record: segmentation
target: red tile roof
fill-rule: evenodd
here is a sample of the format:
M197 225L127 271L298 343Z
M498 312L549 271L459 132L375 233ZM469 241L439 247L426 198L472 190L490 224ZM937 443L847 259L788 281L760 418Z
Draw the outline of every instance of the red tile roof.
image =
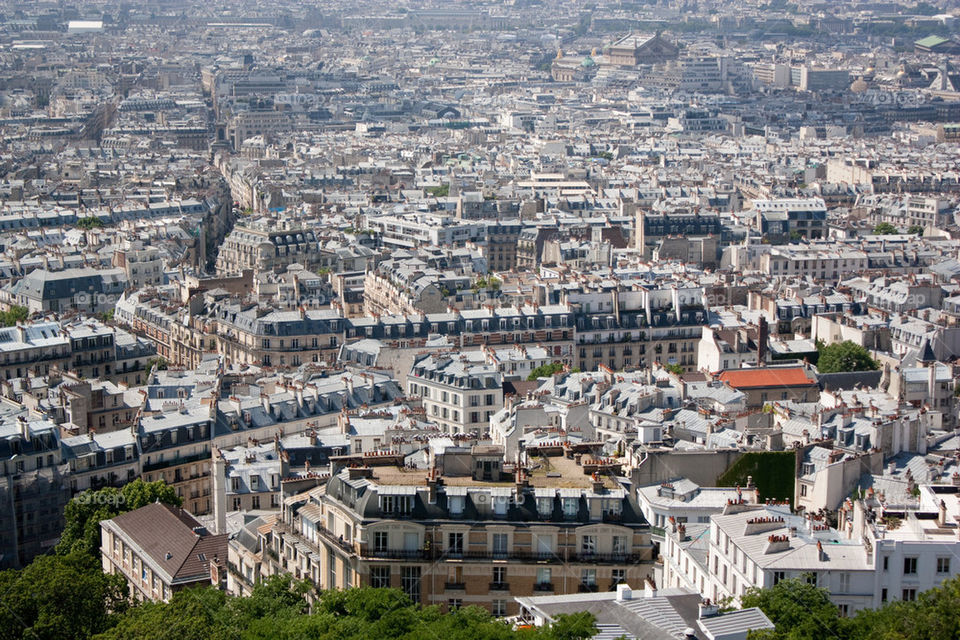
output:
M803 367L795 367L791 368L777 368L741 369L724 371L718 376L719 380L723 381L733 388L756 388L786 386L806 386L815 384L814 380L806 375L808 374Z

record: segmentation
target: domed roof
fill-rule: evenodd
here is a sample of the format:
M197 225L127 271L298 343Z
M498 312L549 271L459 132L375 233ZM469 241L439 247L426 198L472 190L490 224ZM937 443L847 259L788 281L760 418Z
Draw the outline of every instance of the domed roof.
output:
M850 89L853 93L861 93L865 92L868 88L868 84L863 78L859 78L851 84Z
M582 60L581 65L583 67L591 67L596 65L595 61L589 55Z

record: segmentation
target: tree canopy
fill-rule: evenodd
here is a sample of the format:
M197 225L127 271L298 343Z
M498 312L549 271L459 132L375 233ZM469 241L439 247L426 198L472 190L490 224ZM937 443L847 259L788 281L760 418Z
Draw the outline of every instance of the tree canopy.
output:
M14 326L19 322L25 322L29 317L29 312L28 308L23 306L13 305L9 310L0 312L0 324L5 327L10 327Z
M873 230L873 235L886 235L897 234L898 232L897 228L890 223L886 222L881 222L876 225Z
M825 345L818 344L819 355L817 362L817 368L820 373L830 373L864 371L873 371L879 368L878 364L870 355L869 351L863 347L851 341L844 341Z
M745 607L759 606L776 626L774 630L754 631L748 636L750 640L820 640L824 638L843 638L847 640L934 640L944 638L960 638L960 576L955 576L943 582L941 586L920 594L915 601L892 601L875 610L864 610L849 618L841 616L838 609L829 599L829 591L811 585L801 578L780 581L777 585L769 589L750 589L741 600Z
M56 548L58 554L64 555L79 551L95 559L99 559L100 535L99 522L157 501L177 506L182 505L182 499L177 496L173 488L161 481L147 483L138 478L120 489L109 487L97 490L88 490L74 497L64 508L65 526L59 542Z
M563 371L564 365L559 362L552 362L554 363L545 364L535 368L531 372L527 377L527 381L535 381L542 377L549 377L556 373Z
M493 617L483 608L468 606L445 614L435 606L417 607L398 589L358 588L313 592L310 583L279 574L256 586L250 597L230 598L210 587L195 588L176 593L168 604L147 603L134 608L121 617L117 625L98 636L98 640L136 640L147 637L162 640L225 640L229 638L260 640L307 638L319 640L356 640L401 638L408 640L585 640L597 633L593 615L588 612L559 617L555 624L541 629L517 630ZM306 596L312 593L316 596L312 611L308 611Z
M121 576L103 574L98 560L80 551L67 554L40 556L22 570L11 569L0 572L0 589L3 605L0 609L0 639L27 638L34 640L84 639L106 630L126 607L127 588Z

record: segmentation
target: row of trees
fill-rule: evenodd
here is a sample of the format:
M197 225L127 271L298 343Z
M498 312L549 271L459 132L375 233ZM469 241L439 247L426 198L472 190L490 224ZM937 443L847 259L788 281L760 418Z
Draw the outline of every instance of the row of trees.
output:
M865 610L852 617L841 617L838 608L829 600L829 591L809 585L804 579L783 580L770 589L750 589L741 600L745 607L759 607L777 627L772 631L751 632L749 640L818 640L830 638L848 640L937 640L960 637L960 576L947 580L939 587L923 593L914 601L893 601L876 610Z

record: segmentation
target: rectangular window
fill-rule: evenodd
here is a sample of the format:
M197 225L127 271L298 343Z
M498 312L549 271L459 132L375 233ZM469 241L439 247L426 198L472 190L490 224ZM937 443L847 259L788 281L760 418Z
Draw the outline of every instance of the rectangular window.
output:
M507 615L506 600L502 599L494 599L492 601L491 612L494 617L503 617Z
M613 569L611 572L611 585L617 585L625 582L625 569Z
M937 573L943 574L950 573L950 557L937 557Z
M495 558L500 558L506 557L508 552L508 537L506 533L494 533L492 536L492 550Z
M419 566L401 567L401 588L406 595L415 603L420 603L421 598L420 594L421 578L421 571Z
M584 555L593 555L596 550L596 540L595 536L590 535L586 535L582 537L581 546L581 553Z
M386 551L388 548L388 540L389 536L388 532L374 532L374 550L378 552Z
M503 585L507 583L506 574L507 570L506 567L497 566L493 568L493 577L492 582L497 585Z
M626 553L626 547L625 540L626 540L624 536L614 535L612 538L612 552L615 554L621 554Z
M538 535L536 539L537 546L536 550L540 557L553 557L553 547L552 536L546 535Z
M596 586L596 569L583 569L581 573L581 581L583 585L588 586Z
M391 571L389 566L372 566L370 569L370 586L376 588L390 588L390 575Z
M903 589L902 594L902 601L914 601L916 598L916 589L912 588Z
M448 553L452 555L462 555L463 551L463 544L464 534L461 532L452 532L448 534Z
M912 575L917 573L917 557L905 557L903 565L903 575Z
M773 585L777 585L778 583L786 578L785 571L773 571Z
M551 568L541 567L537 569L537 579L536 584L542 586L546 586L551 584Z

